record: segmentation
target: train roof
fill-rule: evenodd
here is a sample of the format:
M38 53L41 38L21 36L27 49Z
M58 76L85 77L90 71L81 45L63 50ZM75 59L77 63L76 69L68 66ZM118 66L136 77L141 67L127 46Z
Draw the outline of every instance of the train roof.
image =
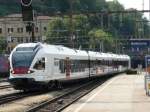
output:
M45 53L50 54L64 56L79 59L77 58L81 59L79 58L83 59L81 58L85 59L88 59L87 52L82 50L78 50L72 49L62 46L57 45L53 45L43 44L42 46L45 52Z
M51 45L39 43L22 43L24 44L20 44L14 49L18 50L22 50L22 48L25 48L25 50L31 50L31 51L37 48L37 47L41 47L44 53L45 52L47 54L51 54L55 55L66 56L74 58L84 59L88 59L89 58L88 55L89 55L91 60L96 60L94 59L101 60L106 60L104 59L109 60L128 60L131 58L127 55L121 55L110 53L104 53L89 51L79 50L73 49L66 47L58 45ZM23 50L24 52L24 49Z

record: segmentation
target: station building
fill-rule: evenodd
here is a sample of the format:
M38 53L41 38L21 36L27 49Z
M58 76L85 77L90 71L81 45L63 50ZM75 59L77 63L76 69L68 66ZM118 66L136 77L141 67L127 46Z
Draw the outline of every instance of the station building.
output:
M7 42L7 46L6 51L9 53L17 44L22 43L30 42L31 38L31 36L32 34L28 32L26 27L27 25L27 23L23 22L22 18L22 14L10 14L12 15L8 15L0 18L0 38L6 40ZM42 40L46 38L46 33L48 25L48 23L51 18L48 16L37 16L35 22L35 40L41 42Z
M125 40L123 41L124 45L123 48L124 46L124 52L130 56L131 56L131 64L132 68L138 68L138 65L142 65L144 69L145 65L145 56L149 54L150 54L150 39L146 39L140 38L142 39L131 39ZM124 42L125 41L127 42Z

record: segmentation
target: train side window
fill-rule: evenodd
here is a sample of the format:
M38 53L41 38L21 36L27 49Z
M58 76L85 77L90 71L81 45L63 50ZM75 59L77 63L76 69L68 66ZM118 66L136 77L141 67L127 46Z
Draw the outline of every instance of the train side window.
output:
M61 73L65 73L65 69L64 60L60 60L59 63L59 68L61 72Z
M45 58L40 59L42 60L38 60L34 66L34 69L40 70L44 70L45 68Z
M59 61L57 60L55 60L54 64L55 66L59 66Z

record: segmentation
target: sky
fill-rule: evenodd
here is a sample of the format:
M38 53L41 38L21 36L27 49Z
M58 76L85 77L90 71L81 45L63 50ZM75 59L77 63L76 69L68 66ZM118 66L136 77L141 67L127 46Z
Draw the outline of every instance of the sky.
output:
M131 8L136 8L138 10L143 10L143 1L144 1L144 8L145 10L149 10L149 2L150 0L122 0L118 0L118 2L122 4L126 9ZM147 13L143 14L149 19L149 14ZM105 0L108 1L114 1L112 0Z

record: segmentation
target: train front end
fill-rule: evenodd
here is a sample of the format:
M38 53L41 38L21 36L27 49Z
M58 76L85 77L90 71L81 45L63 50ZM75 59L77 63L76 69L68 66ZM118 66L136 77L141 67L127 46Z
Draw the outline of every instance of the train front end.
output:
M15 89L19 90L23 90L27 89L32 88L37 85L36 78L36 72L33 68L33 67L35 63L36 62L33 62L38 60L36 59L35 58L41 48L40 44L32 43L28 44L21 44L16 47L12 52L10 56L10 74L9 81L13 86Z

